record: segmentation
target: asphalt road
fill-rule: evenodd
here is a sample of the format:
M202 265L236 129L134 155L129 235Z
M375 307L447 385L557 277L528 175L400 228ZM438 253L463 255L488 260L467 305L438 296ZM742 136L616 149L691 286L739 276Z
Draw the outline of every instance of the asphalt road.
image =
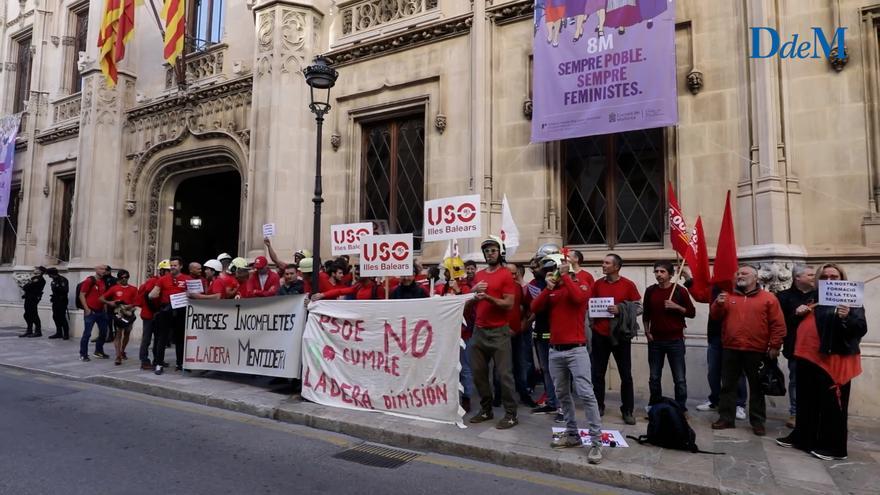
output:
M468 494L601 494L636 493L605 486L434 454L423 454L396 469L373 467L331 457L362 442L355 438L198 405L0 368L0 494L26 495L31 494L225 494L318 493L339 494L438 493L460 495Z

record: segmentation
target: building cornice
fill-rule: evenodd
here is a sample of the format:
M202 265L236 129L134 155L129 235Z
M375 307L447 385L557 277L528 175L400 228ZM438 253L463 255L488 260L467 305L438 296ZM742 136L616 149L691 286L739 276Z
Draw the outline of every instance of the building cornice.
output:
M77 121L67 125L55 128L51 128L39 134L35 138L36 142L42 145L70 139L78 136L79 132L79 122Z
M531 0L519 0L489 7L486 10L488 17L494 21L497 25L501 25L533 18L534 8L534 2Z
M183 93L178 92L170 94L157 101L134 107L127 111L127 119L131 120L160 113L170 109L178 109L184 107L188 103L194 103L219 97L252 90L252 74L247 76Z

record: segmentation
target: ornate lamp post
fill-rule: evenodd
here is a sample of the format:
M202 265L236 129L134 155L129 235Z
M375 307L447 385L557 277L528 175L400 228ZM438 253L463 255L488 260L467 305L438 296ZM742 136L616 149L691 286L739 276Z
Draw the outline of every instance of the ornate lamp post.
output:
M303 70L306 81L310 88L311 101L309 108L315 114L317 127L315 185L313 201L314 205L313 232L313 244L312 248L313 256L312 292L317 294L319 286L319 270L321 266L320 255L321 223L322 187L321 165L322 155L321 150L322 128L325 114L330 110L330 90L334 85L338 76L338 72L327 64L327 60L321 55L315 57L313 64Z

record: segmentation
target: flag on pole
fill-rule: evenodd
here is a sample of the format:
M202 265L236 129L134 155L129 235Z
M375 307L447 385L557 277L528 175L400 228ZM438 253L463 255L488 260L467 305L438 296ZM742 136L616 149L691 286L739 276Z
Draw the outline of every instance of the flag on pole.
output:
M512 215L506 196L504 194L502 204L502 222L500 234L501 240L505 243L506 257L512 257L519 245L519 232Z
M163 5L162 16L165 22L164 57L167 62L173 66L176 61L178 56L183 52L185 37L185 16L186 4L185 0L165 0Z
M668 212L671 243L673 248L685 261L691 267L695 262L694 250L691 245L691 237L688 232L685 220L676 198L671 182L668 182L668 196L669 208Z
M13 168L13 163L15 152L15 144L16 138L20 124L21 113L5 116L0 121L0 217L4 217L8 216L8 205L10 197Z
M691 239L690 247L694 255L695 261L691 264L692 282L690 292L696 302L707 303L711 303L712 297L709 270L709 260L701 217L698 215Z
M117 64L125 57L125 45L132 38L135 24L135 0L106 0L104 13L98 37L99 56L101 68L107 82L107 87L114 87L118 80Z
M738 269L738 262L733 220L731 211L730 198L730 191L728 190L716 252L715 262L713 268L713 272L712 283L718 285L722 290L729 291L733 291L735 275Z

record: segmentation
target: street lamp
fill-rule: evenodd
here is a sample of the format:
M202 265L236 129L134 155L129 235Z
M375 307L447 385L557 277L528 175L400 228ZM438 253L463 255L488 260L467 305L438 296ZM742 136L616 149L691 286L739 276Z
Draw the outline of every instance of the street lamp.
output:
M321 219L322 189L321 162L322 155L321 150L322 128L325 114L330 111L330 90L334 85L338 76L338 72L327 64L327 59L319 55L314 58L313 64L302 70L310 90L311 101L309 105L310 110L315 114L317 127L315 185L313 201L314 205L313 232L313 249L312 293L317 293L319 288L319 270L321 266L320 256Z

